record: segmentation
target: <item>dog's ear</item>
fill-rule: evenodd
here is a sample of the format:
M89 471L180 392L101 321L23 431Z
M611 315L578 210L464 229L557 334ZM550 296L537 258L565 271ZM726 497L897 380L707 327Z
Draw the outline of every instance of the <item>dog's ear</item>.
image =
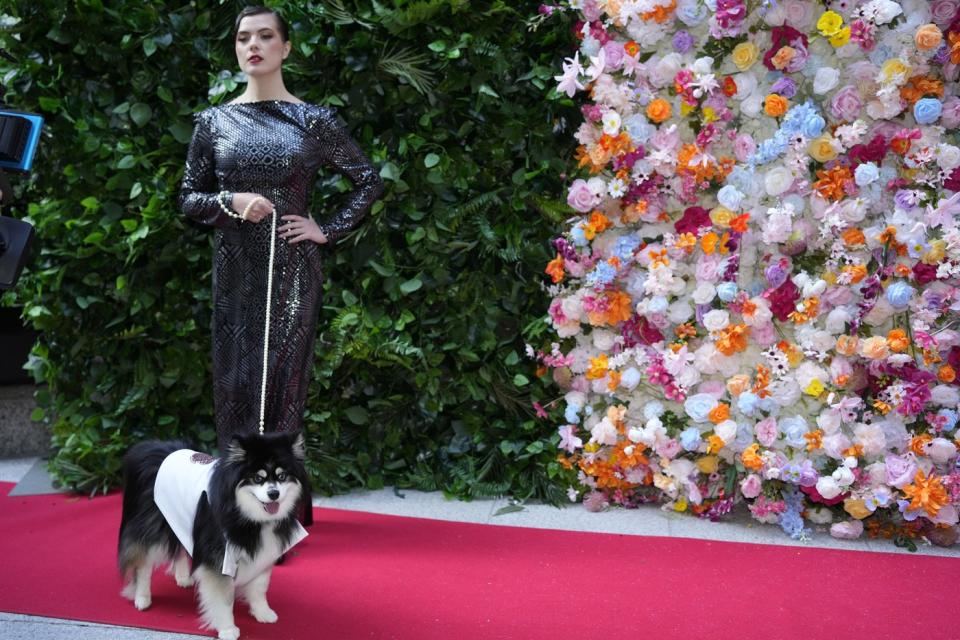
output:
M302 461L305 459L306 453L305 439L303 433L301 432L290 438L292 439L291 446L293 454L298 460Z
M238 435L235 435L227 447L226 456L227 462L235 463L242 462L246 459L247 451L246 453L245 443L242 437Z

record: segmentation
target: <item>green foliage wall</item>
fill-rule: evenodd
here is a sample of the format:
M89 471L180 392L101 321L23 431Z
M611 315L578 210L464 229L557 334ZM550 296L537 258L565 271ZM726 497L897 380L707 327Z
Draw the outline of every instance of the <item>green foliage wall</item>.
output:
M524 22L537 11L534 2L445 0L386 2L333 0L274 4L289 18L295 53L284 68L287 87L305 100L336 106L381 172L388 188L369 221L331 252L307 418L312 472L319 491L390 484L448 491L461 497L500 493L557 500L562 491L552 428L533 414L532 403L547 393L523 353L524 342L539 340L548 297L540 290L551 236L566 209L555 202L571 136L556 129L574 107L569 101L547 98L558 55L569 50L570 27L554 22L531 32ZM118 483L119 460L129 443L148 437L185 437L211 447L210 312L211 232L186 223L175 204L193 112L239 93L231 30L239 3L199 0L178 5L150 0L18 0L0 16L0 43L22 62L1 67L9 105L42 113L48 122L31 181L21 184L21 210L39 229L39 255L9 303L24 304L26 319L43 333L29 364L43 388L37 418L50 423L57 454L50 466L59 479L78 490L95 491ZM323 175L315 191L314 214L331 211L350 183L336 175Z

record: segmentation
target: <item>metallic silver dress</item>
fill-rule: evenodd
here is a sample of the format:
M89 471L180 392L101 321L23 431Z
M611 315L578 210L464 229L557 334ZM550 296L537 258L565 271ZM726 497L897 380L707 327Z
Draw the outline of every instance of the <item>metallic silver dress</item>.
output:
M220 105L197 113L180 194L180 208L190 219L216 228L213 274L213 360L215 425L221 452L234 434L252 433L258 429L270 228L270 216L256 224L228 216L216 200L219 191L231 192L225 199L229 206L234 191L259 193L275 204L277 215L310 215L310 199L319 167L328 166L347 176L355 186L337 212L329 216L313 215L331 243L359 223L382 191L382 183L374 167L352 139L332 109L305 103L265 101ZM294 244L276 238L266 401L265 430L288 431L301 429L311 365L322 290L321 246L307 240Z

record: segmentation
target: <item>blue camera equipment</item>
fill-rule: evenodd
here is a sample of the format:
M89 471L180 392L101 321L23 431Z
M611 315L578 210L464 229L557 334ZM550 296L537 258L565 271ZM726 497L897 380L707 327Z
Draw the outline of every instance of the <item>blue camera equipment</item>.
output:
M43 122L42 116L24 112L0 108L0 169L24 173L30 171L38 144Z

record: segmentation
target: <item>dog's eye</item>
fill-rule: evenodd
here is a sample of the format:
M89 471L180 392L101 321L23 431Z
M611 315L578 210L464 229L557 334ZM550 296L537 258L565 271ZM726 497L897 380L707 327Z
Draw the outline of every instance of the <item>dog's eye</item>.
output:
M286 480L287 476L286 472L281 471L276 474L277 481L279 482L283 482Z
M263 472L258 473L254 478L253 476L253 481L257 484L262 484L266 481L267 477Z

